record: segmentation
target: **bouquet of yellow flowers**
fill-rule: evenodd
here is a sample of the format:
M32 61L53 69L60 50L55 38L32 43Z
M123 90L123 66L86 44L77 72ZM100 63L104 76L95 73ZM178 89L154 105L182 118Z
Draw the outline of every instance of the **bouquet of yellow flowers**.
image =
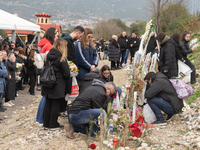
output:
M79 71L77 67L72 61L68 61L68 64L70 71L71 76L75 76L78 75L78 71Z

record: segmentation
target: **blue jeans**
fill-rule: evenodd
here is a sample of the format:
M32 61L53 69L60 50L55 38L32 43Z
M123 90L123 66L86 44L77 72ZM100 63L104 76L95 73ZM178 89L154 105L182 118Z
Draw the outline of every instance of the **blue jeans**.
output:
M124 62L124 59L126 51L126 49L121 48L120 51L119 56L120 58L122 54L122 56L120 65L121 67Z
M100 132L100 127L98 125L98 117L100 116L101 110L102 109L89 109L87 110L83 110L78 113L74 114L69 114L69 118L70 122L72 125L74 132L80 132L84 134L87 134L87 130L89 129L89 123L91 119L90 117L92 117L93 122L95 120L96 120L96 124L94 123L91 129L92 131L91 135L89 136L93 137L97 136L94 134L98 132L99 130ZM103 117L106 113L105 110L103 110Z
M172 105L171 105L166 101L161 98L155 97L151 99L146 100L148 101L147 102L151 108L157 118L157 120L164 120L164 118L161 112L161 110L167 114L168 114L172 115L178 113L173 109Z
M44 97L43 96L39 104L36 118L36 122L43 123L43 115L44 109L46 102L46 98Z
M124 61L125 65L127 62L127 61L130 51L130 49L127 49L125 54Z
M120 98L122 91L121 87L116 87L116 88L118 92L119 99L120 101Z
M107 59L108 51L104 51L104 54L103 59Z
M5 94L1 93L0 94L0 107L1 107L3 96Z

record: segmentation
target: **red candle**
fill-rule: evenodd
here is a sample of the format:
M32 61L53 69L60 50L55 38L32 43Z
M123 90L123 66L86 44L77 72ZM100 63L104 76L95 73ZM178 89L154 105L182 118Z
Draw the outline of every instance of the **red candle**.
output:
M118 141L118 137L113 137L113 147L115 147L117 145Z

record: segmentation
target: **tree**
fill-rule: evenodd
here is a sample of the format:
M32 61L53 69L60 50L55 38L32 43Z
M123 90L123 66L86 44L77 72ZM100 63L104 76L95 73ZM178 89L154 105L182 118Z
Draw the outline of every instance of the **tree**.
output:
M103 19L100 20L98 19L95 26L93 30L93 35L95 38L99 38L103 37L104 39L109 40L112 36L113 35L117 35L117 36L121 34L124 31L128 32L126 33L128 34L130 33L130 29L128 27L127 30L124 29L128 26L124 26L124 23L120 21L117 19L113 19L109 20Z
M74 28L70 28L66 30L61 31L64 33L68 33L69 34L73 32Z
M2 37L6 37L7 36L6 31L7 30L0 30L0 34Z
M140 36L141 35L145 32L146 21L137 21L135 22L130 25L130 30L132 34L133 32Z
M167 0L157 0L155 3L155 0L149 0L148 10L151 12L156 20L157 32L158 33L162 31L162 27L161 29L162 25L161 20L163 13L166 13L171 7L169 6L172 6L167 4L172 4L172 5L176 4L180 4L179 5L184 3L184 0L173 0L175 1L171 0L173 1ZM168 7L165 6L168 5Z

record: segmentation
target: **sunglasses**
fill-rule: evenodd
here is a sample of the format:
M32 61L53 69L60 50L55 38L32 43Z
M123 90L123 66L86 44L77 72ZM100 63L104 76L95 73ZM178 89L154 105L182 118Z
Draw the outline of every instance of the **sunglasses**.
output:
M89 39L94 37L92 37L92 36L88 36Z
M13 46L15 45L10 45Z

